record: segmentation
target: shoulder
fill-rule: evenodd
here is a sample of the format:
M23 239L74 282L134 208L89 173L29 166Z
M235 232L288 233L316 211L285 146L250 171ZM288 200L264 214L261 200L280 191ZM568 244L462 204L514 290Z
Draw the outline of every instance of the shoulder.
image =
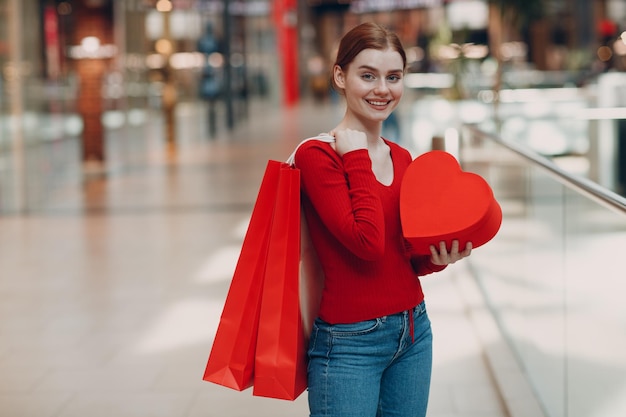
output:
M341 160L330 143L319 140L311 139L313 140L307 140L300 144L295 153L295 165L299 167L308 165L312 163L329 162Z

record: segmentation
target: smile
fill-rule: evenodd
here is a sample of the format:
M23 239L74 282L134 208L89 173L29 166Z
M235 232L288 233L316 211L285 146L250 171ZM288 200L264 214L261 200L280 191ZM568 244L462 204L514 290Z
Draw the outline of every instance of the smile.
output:
M389 104L390 102L389 100L385 101L378 101L370 100L366 100L368 103L374 106L385 106Z

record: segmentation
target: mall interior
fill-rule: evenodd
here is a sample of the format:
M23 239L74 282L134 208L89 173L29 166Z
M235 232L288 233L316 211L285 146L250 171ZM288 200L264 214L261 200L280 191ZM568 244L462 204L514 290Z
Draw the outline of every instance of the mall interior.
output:
M328 83L338 39L357 23L375 20L398 33L409 56L402 101L383 126L383 136L406 147L415 157L435 149L451 153L465 171L483 176L503 211L501 227L493 239L439 274L421 278L434 334L434 360L428 417L614 417L626 415L626 313L623 250L626 245L626 0L0 0L0 374L0 417L272 417L309 415L306 392L293 401L254 396L251 389L241 392L201 380L268 159L285 161L300 141L332 129L344 114L344 102Z

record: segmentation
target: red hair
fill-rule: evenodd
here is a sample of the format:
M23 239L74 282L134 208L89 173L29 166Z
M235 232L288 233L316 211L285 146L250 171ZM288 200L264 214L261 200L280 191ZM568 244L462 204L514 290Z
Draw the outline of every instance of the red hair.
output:
M371 22L365 22L355 27L343 36L340 42L336 57L335 64L345 71L349 65L362 50L369 49L384 50L390 48L400 54L402 58L404 68L406 68L406 53L398 36L381 25ZM337 88L333 76L333 87Z

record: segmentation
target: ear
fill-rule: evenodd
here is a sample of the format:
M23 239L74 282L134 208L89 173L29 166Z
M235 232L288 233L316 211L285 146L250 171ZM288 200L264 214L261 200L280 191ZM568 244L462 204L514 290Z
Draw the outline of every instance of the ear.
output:
M335 65L333 68L333 77L335 85L339 88L344 89L345 87L345 74L343 70L339 65Z

